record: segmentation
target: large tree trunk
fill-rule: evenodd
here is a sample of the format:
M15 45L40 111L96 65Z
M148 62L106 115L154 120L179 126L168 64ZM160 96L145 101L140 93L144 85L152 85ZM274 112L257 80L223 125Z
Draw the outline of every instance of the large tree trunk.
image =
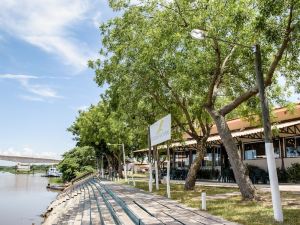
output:
M229 158L230 163L233 170L236 181L238 185L243 198L246 199L251 200L257 198L255 188L250 179L248 175L247 169L243 162L242 161L236 143L235 143L230 130L226 122L225 117L219 114L219 113L212 110L208 110L214 121L217 127L218 131L219 134L224 145Z
M186 190L192 190L194 189L197 176L197 172L198 172L201 166L201 164L204 154L205 147L202 144L198 143L197 144L197 151L195 159L192 163L186 178L184 188Z

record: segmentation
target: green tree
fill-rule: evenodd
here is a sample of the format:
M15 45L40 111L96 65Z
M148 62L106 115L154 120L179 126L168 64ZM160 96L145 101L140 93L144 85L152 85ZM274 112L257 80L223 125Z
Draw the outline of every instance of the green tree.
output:
M206 147L206 141L210 133L210 129L211 123L208 115L199 105L203 104L205 98L202 94L202 90L198 88L197 82L204 86L207 81L206 77L199 79L199 72L195 69L199 61L192 59L187 63L188 49L195 45L191 40L186 38L187 34L182 32L181 21L169 24L168 20L173 20L174 16L166 11L161 11L157 8L153 10L151 4L147 7L143 8L146 13L151 13L152 15L148 17L143 16L143 11L138 7L130 7L124 14L122 18L117 18L102 26L102 33L104 34L103 43L105 47L102 52L113 53L112 56L103 62L97 61L89 65L96 70L96 80L100 86L105 82L108 82L113 93L120 92L124 99L130 99L131 104L139 106L145 103L159 106L152 109L155 118L159 118L158 115L171 113L176 128L174 133L186 133L197 141L195 147L197 154L189 172L185 187L187 189L193 189L196 178L196 174L201 164ZM190 79L197 81L191 83ZM177 47L178 51L173 53Z
M62 172L63 176L62 176L64 181L69 181L78 176L84 173L89 172L93 172L95 169L95 158L94 149L91 147L86 146L82 147L76 147L67 152L63 154L63 159L58 165L59 170Z
M80 112L74 123L68 130L74 134L79 146L92 146L95 150L98 161L103 154L108 164L108 167L118 172L120 177L122 177L123 160L122 147L113 145L108 147L108 143L117 144L124 143L126 155L130 155L133 149L138 148L139 136L137 130L129 127L129 121L127 116L125 117L124 113L116 108L116 99L112 100L102 96L102 100L96 105L91 107L86 111Z
M191 168L185 186L187 190L193 188L195 180L195 173L198 169L205 150L206 141L209 136L212 118L216 125L225 147L238 184L244 198L251 199L255 197L255 190L246 172L246 168L241 160L230 131L226 122L233 114L238 115L233 110L257 94L258 90L256 86L253 65L253 57L250 49L240 48L220 41L216 38L212 40L196 41L191 39L190 32L193 28L200 28L206 30L208 37L221 37L231 42L239 42L250 46L258 40L263 47L263 67L270 67L266 72L266 86L270 85L274 78L274 74L284 53L288 59L297 56L300 51L291 51L289 46L299 48L299 43L290 37L292 33L298 38L299 22L299 4L295 1L252 1L248 0L240 1L186 1L182 0L168 1L156 1L142 1L141 4L133 5L128 1L109 1L114 10L121 10L121 16L114 18L101 26L102 42L101 59L89 63L96 71L96 81L100 86L107 82L113 93L117 92L129 101L133 101L137 105L145 99L166 112L171 113L174 120L181 133L186 133L192 138L196 140L197 157ZM297 72L285 70L288 74ZM243 105L248 111L252 108ZM286 68L284 63L281 68Z

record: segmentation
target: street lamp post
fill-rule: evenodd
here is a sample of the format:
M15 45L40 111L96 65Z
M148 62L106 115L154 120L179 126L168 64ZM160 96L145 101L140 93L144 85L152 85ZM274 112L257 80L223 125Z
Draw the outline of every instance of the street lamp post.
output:
M127 181L127 170L126 165L125 150L124 143L120 144L112 144L108 143L108 145L122 146L123 159L124 169L124 173L125 181Z
M204 38L209 38L221 41L227 43L236 45L247 48L252 48L255 56L255 70L260 99L261 103L263 123L264 129L265 149L267 158L268 169L271 189L273 209L274 215L275 220L279 222L283 222L283 216L280 195L275 159L274 154L274 148L272 139L272 135L268 104L265 92L264 80L263 76L262 67L261 56L260 45L256 44L252 47L237 43L230 42L222 39L207 36L204 30L195 29L191 31L191 36L196 39L201 40L206 39Z

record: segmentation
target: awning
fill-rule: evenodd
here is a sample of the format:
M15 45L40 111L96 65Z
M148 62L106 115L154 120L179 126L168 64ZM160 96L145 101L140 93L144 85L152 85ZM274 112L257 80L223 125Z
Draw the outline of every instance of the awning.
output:
M261 133L265 130L262 128L252 128L254 129L250 129L241 131L232 132L232 136L235 137L239 137L252 134L259 133ZM296 120L298 121L284 122L286 123L276 124L272 125L271 127L272 131L274 129L280 129L291 126L300 124L300 120ZM208 142L216 141L221 139L219 135L215 135L217 136L212 136L208 138Z
M239 137L257 133L261 133L263 132L263 128L252 128L254 129L250 129L241 131L236 131L231 133L233 137ZM271 126L271 129L280 129L300 124L300 120L295 120L297 121L293 121L277 124L275 124ZM175 147L186 146L196 144L196 141L194 140L189 140L187 141L171 143L170 147ZM210 136L207 141L208 142L218 141L222 139L221 138L219 135L213 135L215 136ZM163 149L167 148L167 145L162 145L158 146L158 149ZM147 149L143 149L134 151L135 152L144 152L149 150Z

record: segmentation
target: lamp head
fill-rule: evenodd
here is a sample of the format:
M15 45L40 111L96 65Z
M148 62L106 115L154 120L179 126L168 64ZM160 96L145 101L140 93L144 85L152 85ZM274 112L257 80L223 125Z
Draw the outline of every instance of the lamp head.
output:
M203 30L197 29L193 29L190 34L194 39L203 40L206 38L206 32Z

